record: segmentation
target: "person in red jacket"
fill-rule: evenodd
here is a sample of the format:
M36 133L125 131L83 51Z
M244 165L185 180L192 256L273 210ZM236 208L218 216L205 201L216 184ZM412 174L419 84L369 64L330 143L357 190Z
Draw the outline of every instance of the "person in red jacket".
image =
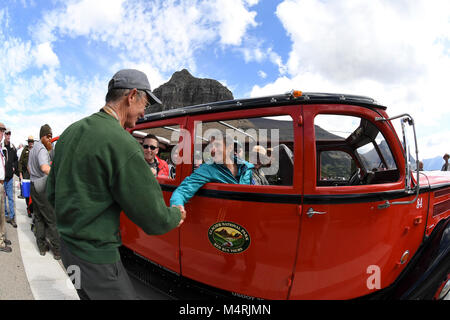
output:
M151 169L155 177L169 176L169 168L167 162L157 157L159 150L159 141L156 136L152 134L148 134L144 139L143 143L144 153L144 157Z

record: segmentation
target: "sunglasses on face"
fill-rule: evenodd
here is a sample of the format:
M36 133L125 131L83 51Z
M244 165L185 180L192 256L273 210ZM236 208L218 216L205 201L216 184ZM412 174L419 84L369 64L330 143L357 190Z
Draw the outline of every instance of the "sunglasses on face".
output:
M158 148L158 147L151 145L143 145L144 150L145 149L148 149L149 148L153 151Z

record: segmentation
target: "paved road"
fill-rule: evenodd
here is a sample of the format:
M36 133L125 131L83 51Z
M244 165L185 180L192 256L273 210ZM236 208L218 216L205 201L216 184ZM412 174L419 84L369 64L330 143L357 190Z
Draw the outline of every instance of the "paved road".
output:
M32 299L41 300L75 300L79 298L75 290L63 268L60 261L54 260L52 254L48 253L44 256L40 256L36 243L34 235L31 230L31 219L27 216L25 200L16 197L20 192L17 178L15 176L15 206L17 229L13 228L9 223L7 226L7 236L11 239L13 252L8 254L2 252L1 260L2 272L0 272L0 299L5 299L28 300ZM6 268L7 272L3 272Z
M10 224L7 224L7 237L12 243L12 253L8 253L0 252L0 300L30 300L34 299L28 281L22 260L19 243L17 229L13 228ZM25 200L21 199L17 200L22 201L25 205Z

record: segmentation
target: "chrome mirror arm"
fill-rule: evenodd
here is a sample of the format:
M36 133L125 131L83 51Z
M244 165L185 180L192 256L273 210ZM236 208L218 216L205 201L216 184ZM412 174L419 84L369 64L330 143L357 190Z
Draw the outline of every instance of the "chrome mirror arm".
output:
M389 202L388 199L385 203L378 206L379 209L389 208L391 205L410 204L414 203L417 199L419 195L420 190L419 173L419 161L417 140L415 127L415 123L412 117L408 114L402 114L391 118L377 117L376 116L375 121L389 121L397 119L402 118L401 122L404 145L405 169L405 192L409 194L415 192L415 196L413 200L409 201L405 201ZM408 123L413 128L416 158L416 170L417 174L416 179L416 185L412 188L410 187L412 170L410 170L409 157L409 146L406 135L405 130L405 123Z

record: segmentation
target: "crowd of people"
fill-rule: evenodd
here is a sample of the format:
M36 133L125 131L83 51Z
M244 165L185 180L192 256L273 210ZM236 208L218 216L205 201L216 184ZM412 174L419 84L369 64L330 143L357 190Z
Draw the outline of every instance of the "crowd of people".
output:
M41 127L40 134L40 140L36 142L32 136L28 136L28 143L25 147L21 144L18 149L11 143L11 130L5 127L4 123L0 123L0 143L3 139L1 156L2 164L0 167L0 181L2 198L0 202L0 212L1 216L0 223L0 251L8 253L12 252L12 243L7 237L5 224L9 223L15 228L17 228L14 196L14 175L18 176L20 183L20 195L17 197L25 200L27 208L28 217L32 219L33 230L36 237L36 242L41 255L45 255L47 251L52 250L54 258L60 260L59 245L59 238L56 228L56 223L53 208L49 205L44 189L37 191L34 184L46 179L50 168L51 161L49 152L52 148L51 140L52 134L50 126L46 124ZM22 181L30 181L31 194L24 194L22 186Z

